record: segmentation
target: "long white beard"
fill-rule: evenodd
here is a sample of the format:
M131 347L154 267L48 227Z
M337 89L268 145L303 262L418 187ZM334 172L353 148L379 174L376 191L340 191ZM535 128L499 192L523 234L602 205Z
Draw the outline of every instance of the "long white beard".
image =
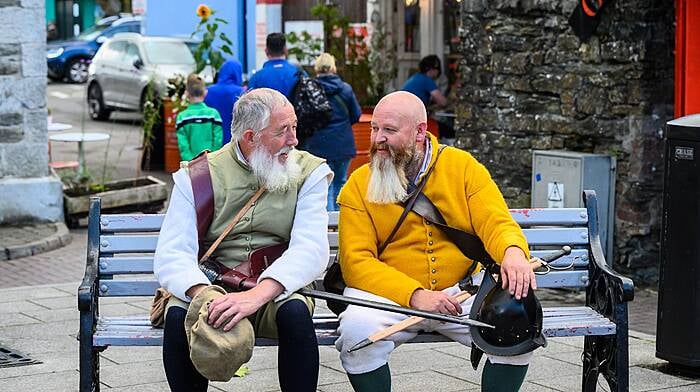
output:
M278 158L280 154L289 152L294 148L290 147L285 147L272 156L264 147L257 145L252 152L249 161L251 169L263 186L267 188L269 192L276 193L283 193L289 190L291 186L296 185L301 176L301 167L297 162L291 159L287 159L284 163L281 163Z
M367 198L369 202L380 204L390 204L402 202L407 196L407 189L408 181L404 169L398 167L394 164L391 156L386 157L382 157L376 154L371 157L370 167L371 171L368 185L367 194Z

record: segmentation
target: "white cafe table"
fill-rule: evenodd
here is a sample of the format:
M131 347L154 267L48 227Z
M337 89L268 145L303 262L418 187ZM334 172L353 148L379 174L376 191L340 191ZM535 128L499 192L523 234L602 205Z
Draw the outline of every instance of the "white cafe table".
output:
M78 142L78 174L82 177L85 173L85 163L84 142L94 142L106 140L110 138L110 134L100 133L88 133L68 132L70 133L65 133L50 135L49 138L51 141L66 142Z

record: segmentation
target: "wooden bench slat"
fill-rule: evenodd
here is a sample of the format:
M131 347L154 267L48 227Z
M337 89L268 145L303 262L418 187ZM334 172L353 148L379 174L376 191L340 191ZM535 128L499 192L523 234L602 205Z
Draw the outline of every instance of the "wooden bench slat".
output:
M526 228L522 230L528 242L529 246L552 245L586 245L588 242L588 233L587 228L565 228L557 227L555 228Z
M120 280L102 279L99 283L100 296L110 297L111 296L121 297L126 296L152 296L160 285L156 280ZM566 271L558 271L543 275L536 275L538 288L581 287L586 287L588 282L588 270L568 270Z
M147 316L131 316L103 317L99 320L93 340L94 346L107 346L111 345L120 346L155 346L162 345L162 329L157 329L150 326ZM562 324L558 317L550 317L551 314L562 313L561 308L544 308L543 334L548 337L584 336L589 335L610 335L615 333L615 324L587 307L570 307L563 313L585 315L589 316L578 320L569 320ZM334 315L322 315L333 320L324 322L327 324L322 326L316 325L317 334L319 338L319 344L326 345L334 344L336 338L335 329L337 322ZM430 342L449 342L450 340L439 334L419 334L411 343ZM278 343L273 339L257 338L256 346L274 346ZM318 320L319 315L315 315L313 319Z
M153 273L153 256L130 256L128 257L100 257L99 270L100 274L105 275L134 274L149 274ZM563 257L553 262L552 265L556 267L564 267L573 264L574 267L585 267L588 263L588 251L585 249L573 249L571 254ZM533 257L542 257L547 255L552 252L549 250L530 251ZM331 253L329 259L329 264L335 260L335 253Z
M99 273L105 275L132 274L153 274L153 256L133 256L131 257L100 257L99 262Z
M100 253L153 253L156 248L158 238L157 233L152 234L130 235L102 235L100 238Z
M141 296L153 296L155 292L161 285L155 280L100 280L98 286L100 292L100 296L107 297Z
M136 232L159 231L161 227L164 218L164 214L112 214L110 215L102 215L100 218L100 228L102 233L115 232Z

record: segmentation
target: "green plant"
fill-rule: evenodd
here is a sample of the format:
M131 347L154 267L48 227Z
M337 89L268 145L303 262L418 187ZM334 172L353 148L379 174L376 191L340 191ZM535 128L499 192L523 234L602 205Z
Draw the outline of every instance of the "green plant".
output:
M371 48L369 51L368 57L370 80L367 86L368 93L370 100L375 103L388 92L387 87L390 82L396 78L398 72L396 54L396 41L387 33L385 24L378 18L373 21L373 32L371 36Z
M320 18L323 22L324 28L324 40L325 52L329 53L335 57L337 64L345 64L345 54L347 31L349 24L349 19L341 14L336 4L329 4L319 3L311 8L311 14L316 17Z
M290 32L285 35L286 40L289 47L288 51L289 57L294 56L300 64L310 64L315 58L321 54L323 41L319 38L314 37L306 31L302 31L298 34L295 32Z
M201 72L209 62L214 71L218 71L225 61L222 52L229 55L233 55L231 48L233 45L232 41L228 38L224 32L217 32L220 26L228 24L228 22L218 17L212 18L216 11L204 4L200 4L197 9L197 14L200 18L200 21L191 35L193 37L201 33L203 37L194 52L194 56L196 63L195 73ZM218 48L213 45L214 41L218 38L224 43Z
M161 117L161 111L162 103L157 95L155 87L155 82L152 78L146 87L143 106L143 118L142 127L143 131L142 154L142 161L150 162L150 154L153 148L153 141L155 138L154 129L156 125ZM139 177L140 167L139 163L137 170L137 177Z

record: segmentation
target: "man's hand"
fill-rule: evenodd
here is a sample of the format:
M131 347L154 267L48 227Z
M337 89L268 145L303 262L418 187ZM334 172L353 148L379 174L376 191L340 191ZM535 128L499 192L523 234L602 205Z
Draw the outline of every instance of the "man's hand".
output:
M209 314L207 322L215 328L220 328L223 324L223 330L227 332L233 328L236 324L244 318L254 313L264 305L284 291L284 287L278 282L272 279L264 279L255 288L242 292L230 293L216 299L209 305Z
M511 295L514 295L516 299L527 296L529 288L536 289L536 281L534 272L532 266L527 260L524 252L519 247L510 247L506 249L501 268L502 288L510 291Z
M422 289L418 289L412 294L409 305L413 308L420 310L456 315L461 314L462 310L460 303L454 298L441 291L434 291Z

